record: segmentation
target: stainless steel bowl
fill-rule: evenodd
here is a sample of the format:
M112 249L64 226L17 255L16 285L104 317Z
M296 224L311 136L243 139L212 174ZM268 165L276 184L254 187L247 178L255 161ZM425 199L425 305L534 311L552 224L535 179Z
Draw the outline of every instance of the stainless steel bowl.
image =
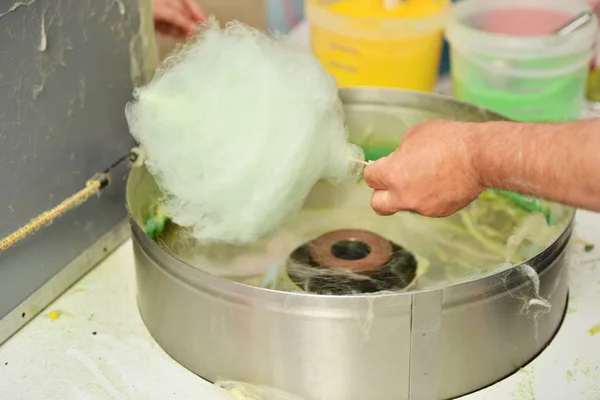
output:
M534 294L534 284L516 267L466 282L436 289L378 295L330 296L274 291L246 285L212 275L199 269L160 247L146 236L142 227L144 214L160 195L154 179L143 167L131 171L127 190L136 263L139 308L146 326L163 349L184 366L207 380L234 380L270 386L313 400L415 399L420 400L453 398L482 388L510 375L537 355L549 342L559 327L567 305L567 257L572 228L573 210L567 210L568 218L555 241L528 262L539 274L540 295L551 303L552 309L535 312L536 302L527 303ZM353 139L372 128L399 141L406 128L431 118L450 118L469 121L486 121L501 117L443 96L389 89L358 88L340 90Z

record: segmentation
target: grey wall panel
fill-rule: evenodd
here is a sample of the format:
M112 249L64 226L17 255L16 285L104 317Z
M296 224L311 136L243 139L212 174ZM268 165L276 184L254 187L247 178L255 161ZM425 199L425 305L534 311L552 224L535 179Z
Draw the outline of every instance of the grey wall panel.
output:
M152 37L149 1L127 0L0 0L0 237L4 237L36 216L81 189L92 175L103 170L129 150L135 143L129 134L124 114L124 106L130 98L134 85L147 79L154 65L154 41ZM0 320L91 245L121 222L126 216L124 197L124 179L126 168L116 169L112 184L98 196L15 247L0 253Z

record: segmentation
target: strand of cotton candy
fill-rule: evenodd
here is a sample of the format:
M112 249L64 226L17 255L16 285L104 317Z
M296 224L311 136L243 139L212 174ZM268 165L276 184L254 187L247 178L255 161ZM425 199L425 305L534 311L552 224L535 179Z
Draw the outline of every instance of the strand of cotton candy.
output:
M166 195L162 205L166 214L178 225L193 228L193 236L201 242L250 243L276 231L300 207L315 183L322 179L337 183L357 180L362 168L351 159L365 159L360 147L348 143L342 107L334 80L310 53L282 37L272 37L239 23L230 23L223 29L212 19L201 31L196 39L167 61L150 84L135 91L135 100L127 106L126 112L131 132L146 152L146 165Z

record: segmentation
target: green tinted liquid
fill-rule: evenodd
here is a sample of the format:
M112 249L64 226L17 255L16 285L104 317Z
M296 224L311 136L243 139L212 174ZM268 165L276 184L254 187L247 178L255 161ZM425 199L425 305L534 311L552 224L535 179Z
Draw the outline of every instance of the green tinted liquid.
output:
M463 101L491 110L511 119L526 122L554 122L571 121L579 119L584 103L585 95L586 77L585 73L578 72L570 75L548 79L536 79L530 80L514 78L492 77L473 76L464 81L453 79L454 96Z

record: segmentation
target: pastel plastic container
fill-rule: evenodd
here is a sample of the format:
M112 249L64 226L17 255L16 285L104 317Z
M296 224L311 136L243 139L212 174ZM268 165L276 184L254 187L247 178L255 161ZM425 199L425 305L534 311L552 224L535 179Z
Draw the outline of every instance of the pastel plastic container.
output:
M391 87L431 92L434 88L438 76L443 40L443 31L446 15L450 5L450 0L409 0L401 1L390 9L385 8L383 0L307 0L305 14L311 30L311 46L313 51L327 69L336 79L339 86L370 86Z
M446 34L451 47L451 70L454 94L458 99L486 108L516 120L534 122L553 122L574 120L579 118L585 103L585 90L598 24L595 18L573 33L561 37L552 33L576 15L589 9L587 3L574 0L462 0L453 7L449 15Z

